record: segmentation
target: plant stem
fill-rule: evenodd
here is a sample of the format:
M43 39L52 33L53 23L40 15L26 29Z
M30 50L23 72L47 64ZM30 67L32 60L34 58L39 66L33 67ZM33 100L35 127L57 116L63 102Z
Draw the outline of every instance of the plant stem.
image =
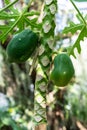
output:
M76 10L83 21L86 26L86 22L84 18L79 10L72 0L70 0Z
M16 0L6 6L0 10L0 13L7 9L11 6L15 4L18 0Z

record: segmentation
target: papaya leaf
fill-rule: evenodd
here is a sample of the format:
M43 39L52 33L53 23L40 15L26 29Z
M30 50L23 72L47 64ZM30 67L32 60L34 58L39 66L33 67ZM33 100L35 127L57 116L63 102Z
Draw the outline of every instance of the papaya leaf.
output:
M37 18L31 19L31 20L26 17L24 17L26 23L32 27L33 29L34 27L39 29L40 28L41 30L41 24L37 24L36 21L37 23Z
M69 27L65 27L63 31L63 33L65 33L66 34L71 32L73 34L77 32L77 30L81 30L83 28L84 24L85 23L76 24L72 22L71 21Z
M5 31L3 30L7 30L12 26L8 25L10 26L6 25L0 25L0 32L1 30Z
M19 17L19 12L18 14L14 14L7 12L3 11L0 15L0 19L6 20L9 19L7 20L12 19Z
M85 36L86 38L87 36L87 30L86 26L83 26L83 27L76 41L72 47L69 53L69 55L73 55L76 59L76 57L74 53L74 49L77 48L79 55L81 51L80 41L83 41Z
M19 0L14 0L12 3L11 0L4 0L5 5L6 6L1 9L0 10L0 19L1 23L4 23L0 25L0 39L3 44L4 42L7 38L9 34L9 33L13 35L14 34L19 32L23 30L24 28L29 26L33 28L41 28L40 24L37 23L38 17L40 13L33 11L27 12L27 8L28 8L27 6L23 8L21 12L15 7L15 3ZM32 19L29 18L29 16L37 16Z
M19 21L20 19L21 21L21 16L15 21L14 22L8 30L5 30L5 32L1 33L0 37L0 41L1 39L3 42L3 38L4 40L5 38L9 33L10 32L12 31ZM2 29L2 31L3 31L3 30Z
M16 32L21 32L19 31L24 30L25 24L24 18L22 17L20 21L17 23L17 28L20 29Z
M10 4L10 0L4 0L4 1L6 5Z
M23 15L26 16L31 16L38 15L36 16L40 15L40 12L36 11L29 11L31 12L27 12Z

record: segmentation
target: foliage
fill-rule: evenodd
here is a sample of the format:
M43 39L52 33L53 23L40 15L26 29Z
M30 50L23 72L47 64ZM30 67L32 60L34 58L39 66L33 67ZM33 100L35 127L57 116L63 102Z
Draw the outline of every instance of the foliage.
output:
M80 17L77 17L79 21L79 24L76 24L72 22L71 21L69 27L65 27L65 30L64 28L63 33L68 33L75 34L79 29L80 31L79 36L78 36L76 41L71 48L70 52L69 50L69 55L73 55L76 59L76 57L74 53L74 49L77 48L79 54L81 52L80 41L84 40L85 37L87 37L87 30L86 25L86 21L82 14L81 14L79 10L76 6L72 0L70 0L73 5L75 8L78 14L79 15L76 15Z
M41 18L41 20L43 21L39 22L40 13L37 11L36 10L34 11L31 9L30 8L33 2L33 0L29 0L28 4L21 9L17 9L15 5L18 0L14 0L12 3L10 0L4 0L5 6L5 7L0 10L0 20L3 24L0 25L0 42L4 44L8 38L9 36L11 40L11 37L14 35L18 33L27 28L29 28L35 32L39 34L41 42L40 46L38 47L37 52L29 61L31 65L31 68L29 69L29 73L31 76L34 70L35 70L34 84L35 86L34 92L35 94L35 101L33 101L34 105L34 116L33 122L37 125L41 123L45 123L47 121L46 112L46 104L48 104L48 108L50 108L50 98L47 99L47 92L51 91L51 86L55 87L55 84L51 84L50 77L49 79L50 72L52 68L52 63L53 57L58 54L58 50L55 49L56 43L56 39L54 34L55 26L55 16L57 9L57 0L51 1L46 0L44 3L45 3L43 11L43 19ZM70 0L73 5L75 8L78 14L77 17L79 21L79 23L77 24L73 22L70 22L69 26L64 28L63 33L69 34L67 33L75 34L80 31L80 32L75 43L73 45L69 51L69 55L73 55L76 59L75 53L74 55L74 50L76 47L79 53L81 52L81 48L80 43L83 39L84 41L84 37L87 37L86 17L87 16L83 17L83 16L72 0ZM4 125L11 125L11 127L15 130L19 129L19 130L23 129L19 127L22 125L16 125L15 121L12 119L11 114L5 112L2 117L2 112L0 116L1 123L1 127ZM55 94L60 89L55 89L55 90L53 94ZM76 104L73 103L76 103L72 101L73 107L74 108ZM26 103L26 108L28 104L29 103ZM21 110L22 108L22 102L21 104ZM22 101L25 102L25 99ZM48 89L50 86L50 90ZM78 114L78 113L79 112L75 113ZM31 118L30 115L29 118ZM23 95L23 97L22 100L24 97ZM22 123L17 123L20 124Z
M0 35L0 39L3 43L7 38L9 33L10 34L15 34L15 29L17 34L19 32L21 31L27 27L30 26L37 28L37 26L39 30L40 27L41 26L36 23L37 21L37 17L39 14L39 12L35 11L31 11L29 12L27 11L30 5L30 2L28 6L24 8L21 12L16 8L13 6L18 0L15 0L15 1L11 3L10 0L5 0L5 7L0 10L0 20L1 20L3 21L4 19L4 26L3 24L1 25L0 26L0 31L1 29ZM30 16L37 16L32 19L27 18Z

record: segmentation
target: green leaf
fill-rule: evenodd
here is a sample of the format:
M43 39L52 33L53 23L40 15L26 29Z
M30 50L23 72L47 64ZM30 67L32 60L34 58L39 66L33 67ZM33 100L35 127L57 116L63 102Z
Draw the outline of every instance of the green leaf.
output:
M69 53L69 55L73 55L76 59L76 57L74 53L74 49L77 48L79 54L81 52L81 48L80 43L81 40L84 40L84 37L87 37L87 30L86 26L84 26L81 31L75 43L72 47Z
M40 12L34 11L29 11L31 12L27 12L23 15L25 16L29 16L40 15Z
M27 12L27 8L29 7L24 7L20 13L19 10L14 7L14 4L19 0L14 0L12 3L11 0L4 0L5 6L4 8L0 9L0 22L5 23L2 25L0 25L0 39L3 44L4 42L7 38L7 35L8 37L9 33L12 34L12 35L21 31L25 28L29 26L33 28L39 28L38 31L41 27L40 25L42 24L37 24L38 17L37 17L39 14L39 12L35 11L37 12L33 11ZM27 16L36 16L32 19L31 19ZM16 30L15 32L13 31Z
M0 19L7 20L11 19L15 19L15 18L19 17L19 12L18 14L14 14L7 12L6 13L5 11L0 14Z
M31 19L31 20L25 17L24 18L25 20L28 25L32 26L33 29L34 27L39 29L40 28L41 30L41 24L37 24L37 22L36 24L37 18Z
M0 30L7 30L12 26L9 25L0 25Z
M10 0L4 0L4 1L7 6L10 2Z
M70 32L73 34L77 32L77 30L81 30L83 28L84 24L83 23L77 24L76 24L72 22L71 21L69 27L65 27L63 31L63 33L67 33L66 34Z
M25 23L23 16L19 22L18 21L17 28L19 29L18 32L21 32L19 31L24 30L25 24Z
M15 21L14 22L9 29L4 32L6 33L2 33L0 36L0 40L4 39L8 34L8 33L12 31L15 26L16 26L19 21L20 19L21 21L21 16Z

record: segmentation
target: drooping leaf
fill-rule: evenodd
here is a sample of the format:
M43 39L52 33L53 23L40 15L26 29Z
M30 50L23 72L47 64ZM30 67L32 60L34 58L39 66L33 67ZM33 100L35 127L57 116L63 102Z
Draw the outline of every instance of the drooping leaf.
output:
M83 41L85 36L86 38L87 36L87 30L86 26L84 26L81 31L76 41L72 47L69 53L69 55L73 55L76 59L76 57L74 53L74 49L77 48L79 54L81 51L80 41Z

